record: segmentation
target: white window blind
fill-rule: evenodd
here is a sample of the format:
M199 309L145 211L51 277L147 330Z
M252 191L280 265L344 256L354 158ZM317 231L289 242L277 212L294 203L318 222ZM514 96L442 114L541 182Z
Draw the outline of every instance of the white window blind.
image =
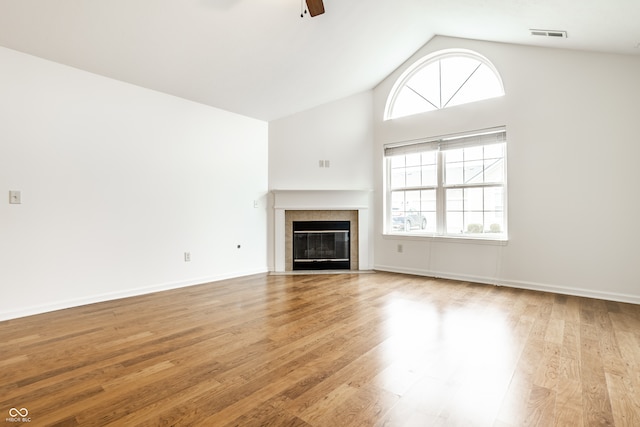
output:
M489 145L495 143L501 143L506 141L506 131L504 127L485 130L467 134L450 135L443 137L422 140L404 141L406 142L388 144L384 146L384 155L387 157L425 152L435 150L445 150L464 147L469 147L485 145Z

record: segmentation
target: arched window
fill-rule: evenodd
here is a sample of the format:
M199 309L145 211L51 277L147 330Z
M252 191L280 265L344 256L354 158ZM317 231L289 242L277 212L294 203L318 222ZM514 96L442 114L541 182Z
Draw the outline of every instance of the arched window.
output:
M484 57L472 51L455 49L439 51L425 57L415 63L401 75L395 84L389 96L385 110L385 120L426 112L504 95L504 91L501 79L495 67Z

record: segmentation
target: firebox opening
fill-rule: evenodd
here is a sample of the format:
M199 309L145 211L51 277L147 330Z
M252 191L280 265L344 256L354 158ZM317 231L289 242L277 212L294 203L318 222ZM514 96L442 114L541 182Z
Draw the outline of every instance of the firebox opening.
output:
M316 270L351 269L350 254L350 221L293 221L293 270Z

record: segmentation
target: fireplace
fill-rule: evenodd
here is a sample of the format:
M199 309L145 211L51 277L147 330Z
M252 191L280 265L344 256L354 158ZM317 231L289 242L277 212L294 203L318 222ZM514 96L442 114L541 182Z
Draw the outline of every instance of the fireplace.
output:
M355 270L359 269L358 257L359 253L358 212L351 210L286 210L285 215L285 271L291 271L296 270L351 269ZM346 238L344 230L349 230L347 253L340 253L339 256L329 254L328 246L332 239L336 239L334 231L340 231L337 240L339 246L338 251L345 249L344 244L340 246L340 242ZM307 244L324 243L324 249L316 249L315 254L306 249L307 254L296 252L295 246L300 247L300 243L304 244L301 237L307 234ZM342 266L335 263L338 259L343 260L348 259L349 263L347 268L342 260ZM304 261L305 256L309 259L322 259L327 261L320 262ZM300 262L294 262L297 254ZM303 233L295 233L296 230ZM325 230L328 233L320 233ZM295 244L298 237L298 245ZM337 229L332 227L342 227Z
M293 221L293 270L315 270L350 269L350 221Z
M282 272L293 271L294 250L293 249L294 239L293 222L321 221L341 221L349 223L349 267L350 271L363 270L368 270L372 267L369 255L370 228L369 211L371 191L366 190L273 190L274 242L274 272ZM306 261L306 266L300 266L298 271L311 270L310 262ZM321 257L317 259L328 259Z

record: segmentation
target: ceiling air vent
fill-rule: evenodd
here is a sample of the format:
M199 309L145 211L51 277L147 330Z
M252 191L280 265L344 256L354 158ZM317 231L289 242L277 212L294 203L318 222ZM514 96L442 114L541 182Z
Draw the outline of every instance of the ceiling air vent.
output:
M567 33L566 31L544 30L535 29L531 29L530 31L531 35L535 36L539 36L557 38L567 38Z

